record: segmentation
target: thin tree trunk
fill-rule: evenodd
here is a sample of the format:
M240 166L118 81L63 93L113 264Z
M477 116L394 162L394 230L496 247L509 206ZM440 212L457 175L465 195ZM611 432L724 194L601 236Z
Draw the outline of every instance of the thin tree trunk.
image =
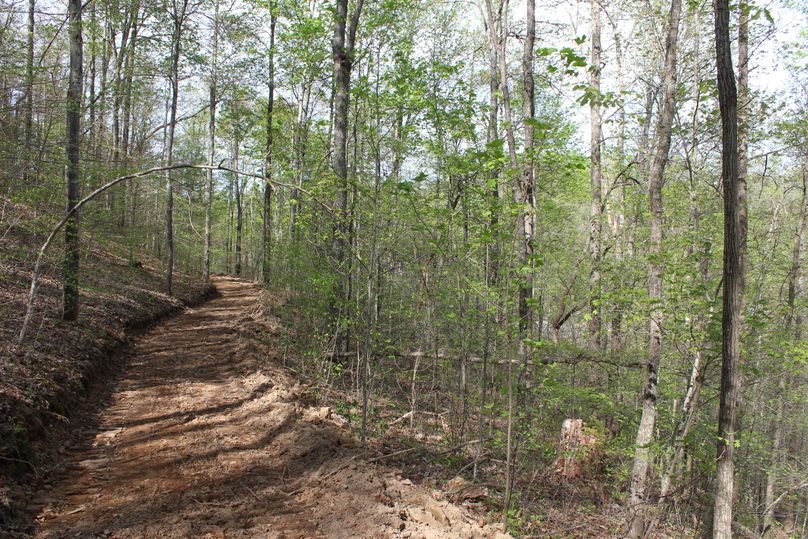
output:
M242 242L243 220L243 191L241 179L234 174L236 213L235 263L234 272L236 276L241 276L242 270ZM239 127L235 126L236 134L233 141L232 166L234 170L239 171L240 151L241 142L239 132L238 134ZM240 104L236 102L236 107L240 108Z
M618 264L623 260L625 247L625 239L623 233L625 217L625 188L622 184L617 192L617 199L614 204L612 223L611 229L615 244L614 249L614 255ZM609 342L611 350L616 352L622 350L623 332L623 304L618 301L614 304L610 323L611 329ZM626 116L625 103L620 103L618 111L617 146L616 168L620 174L626 165L625 145L626 135ZM623 45L621 36L617 27L616 21L612 21L615 50L615 58L617 66L618 90L619 94L623 95L625 91L625 73L623 55ZM619 370L616 375L620 376Z
M345 245L349 233L348 212L348 182L347 149L350 82L357 28L364 0L357 0L350 21L348 21L348 0L337 0L333 38L334 108L333 170L337 178L337 195L334 207L337 217L333 233L332 254L337 265L337 280L331 310L334 325L335 351L340 352L345 344L344 329L339 319L348 302Z
M140 4L137 0L133 7L132 26L124 68L124 77L125 93L123 99L123 120L121 140L121 146L122 160L125 173L130 163L130 143L129 145L132 113L132 97L134 72L139 24L139 16ZM122 211L122 226L129 224L131 228L126 232L133 235L134 231L133 225L136 217L134 211L135 183L131 182L126 185L127 195L124 199ZM129 210L127 219L127 208Z
M601 291L601 267L602 213L602 193L601 124L600 95L601 49L601 9L599 0L591 0L591 30L590 103L590 176L591 198L589 247L592 267L590 277L592 291L590 301L590 341L593 348L600 349L602 342L602 322L600 301Z
M740 339L743 320L743 304L746 240L746 192L745 179L741 174L739 159L738 136L737 93L732 63L730 36L730 13L728 0L715 0L715 28L717 73L722 133L722 175L724 202L724 251L723 276L722 354L714 512L712 526L714 539L730 539L732 535L732 514L733 508L735 435L737 427L737 413L740 402L741 381L739 373L740 353Z
M89 91L89 122L88 133L90 154L94 153L95 142L96 120L96 97L97 54L96 3L92 2L89 7L90 11L91 43L91 58L89 64L89 68L90 72L89 77L90 86Z
M502 0L495 11L492 0L485 0L489 45L496 53L498 62L499 80L499 87L510 167L514 171L519 170L508 81L507 64L505 55L507 34L506 27L509 0ZM512 362L509 360L507 374L508 396L508 415L506 429L506 477L502 519L507 524L512 495L512 483L515 457L513 453L513 418L514 406L513 369ZM520 364L527 360L524 342L526 337L527 317L523 317L523 290L524 284L520 283L519 299L517 308L518 326L517 360ZM521 211L517 221L517 240L520 244L526 238L525 219ZM522 197L519 181L515 181L513 188L514 203L519 204ZM519 247L519 262L523 262L524 251Z
M25 84L26 84L25 107L24 157L23 155L24 163L23 175L24 181L24 189L29 187L28 183L30 179L32 163L33 117L34 70L34 41L35 19L35 0L29 0L28 5L28 15L26 67Z
M168 127L166 155L166 164L169 168L173 163L173 151L177 114L179 87L179 62L181 51L181 39L189 0L180 0L181 4L177 5L177 0L172 0L172 14L173 22L171 71L170 75L171 89L171 100ZM166 185L166 287L168 294L172 293L174 258L173 196L173 177L172 170L168 168L165 175Z
M647 366L647 378L642 395L643 407L635 444L635 452L631 478L629 506L631 513L631 522L627 537L634 538L642 536L645 525L645 514L647 506L646 485L650 462L649 447L653 439L658 393L657 385L662 343L661 320L663 311L659 305L662 298L662 267L659 259L662 248L663 207L662 192L665 168L669 157L672 123L674 117L677 74L677 51L681 6L681 0L672 0L666 41L663 89L663 107L659 117L655 139L656 148L649 177L650 235L649 279L648 284L649 298L652 304L649 320L649 352Z
M208 165L213 167L215 156L216 114L217 98L218 60L219 16L219 1L216 0L214 4L212 55L209 84L209 112L208 135ZM213 170L209 168L206 172L205 228L204 276L206 281L210 279L211 267L212 224L213 182Z
M519 314L521 326L520 355L527 373L528 359L525 340L531 335L533 324L533 316L531 303L533 299L533 265L535 222L535 155L534 125L535 117L535 86L533 68L535 37L535 0L526 0L526 27L522 61L524 101L523 107L524 119L524 149L525 155L524 174L521 203L525 206L521 216L524 234L521 239L521 265L531 270L524 274L523 280L520 284L519 303Z
M82 92L82 60L83 46L82 39L81 0L68 0L70 71L66 109L67 139L66 150L68 163L66 168L67 190L66 211L70 213L80 199L81 180L80 175L80 159ZM77 213L73 213L65 224L65 241L63 303L62 319L70 321L77 319L79 310L79 259L80 255L79 220Z
M478 441L473 470L473 477L477 480L478 468L486 435L486 427L485 414L488 397L488 364L492 346L493 322L490 310L491 294L497 283L499 252L498 248L499 190L498 171L492 171L489 178L491 185L489 192L489 209L490 213L489 226L492 233L492 240L486 246L486 256L485 273L486 293L484 301L485 309L485 324L480 388L481 398L478 413ZM497 50L489 45L489 102L487 136L486 141L489 145L498 138L498 120L499 104L497 92L499 88ZM485 23L490 25L490 20Z
M270 276L272 215L271 211L272 201L272 187L271 183L273 160L273 123L275 80L275 67L274 63L275 45L276 16L274 10L274 4L270 2L270 33L269 66L266 144L265 171L266 181L264 187L263 221L262 234L262 278L264 283L268 282Z

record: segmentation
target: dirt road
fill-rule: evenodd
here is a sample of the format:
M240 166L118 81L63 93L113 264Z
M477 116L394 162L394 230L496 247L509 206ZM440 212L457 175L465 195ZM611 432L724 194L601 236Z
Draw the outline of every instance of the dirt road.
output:
M313 406L295 380L276 362L274 342L277 331L267 319L259 287L243 281L219 278L216 283L220 296L163 324L141 337L133 348L126 372L113 392L111 404L102 412L93 441L70 455L70 466L36 502L42 507L34 537L201 538L275 538L410 537L437 538L506 537L491 527L482 527L460 508L440 500L378 463L367 463L346 425L327 408Z

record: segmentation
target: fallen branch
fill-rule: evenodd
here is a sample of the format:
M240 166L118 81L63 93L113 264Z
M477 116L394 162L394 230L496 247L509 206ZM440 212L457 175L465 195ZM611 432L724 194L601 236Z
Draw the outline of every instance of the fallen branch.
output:
M370 459L365 462L370 463L378 461L399 455L408 453L420 448L417 447L412 447L401 450ZM438 456L453 452L466 446L479 443L479 440L475 439L457 445L434 454Z
M35 474L37 470L35 466L30 462L25 460L14 458L2 456L0 456L0 460L25 464L29 466Z
M548 365L557 364L576 365L580 363L591 363L608 365L621 368L632 369L645 369L645 364L638 362L620 362L610 358L584 351L576 351L567 355L560 353L554 356L550 354L542 357L533 356L533 364ZM419 351L413 352L392 352L380 357L393 357L412 360L419 359L453 360L457 357L441 353L434 353ZM506 360L486 360L477 356L466 356L466 362L476 364L485 362L489 365L522 365L521 361L516 359ZM327 358L349 358L357 355L353 350L348 352L328 353Z
M413 415L413 411L409 411L399 418L388 424L388 426L392 426L396 424Z

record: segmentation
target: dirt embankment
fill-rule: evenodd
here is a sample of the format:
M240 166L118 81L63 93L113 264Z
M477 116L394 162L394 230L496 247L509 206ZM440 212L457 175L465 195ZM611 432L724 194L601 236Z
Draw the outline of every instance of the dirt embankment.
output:
M87 402L89 388L113 377L120 367L115 354L126 345L133 332L206 297L212 288L197 278L178 273L173 297L163 293L163 280L159 265L148 258L113 252L115 244L103 246L94 236L89 222L82 236L80 316L77 322L65 323L59 319L61 295L61 248L57 244L46 258L34 318L25 343L17 346L16 341L24 309L33 259L44 238L45 218L35 216L31 210L0 197L0 531L27 525L24 506L34 485L48 477L50 468L62 459L63 445L71 441L76 427L69 422L84 414L79 410L93 404Z
M129 353L129 368L113 392L109 405L99 416L98 427L87 432L82 444L70 454L68 470L46 486L31 509L39 512L34 537L201 538L331 538L350 537L497 538L508 537L469 512L416 485L379 461L373 462L360 448L344 421L328 408L316 406L301 387L277 361L275 344L278 330L266 310L268 302L258 286L236 280L218 279L219 297L164 323L141 337Z

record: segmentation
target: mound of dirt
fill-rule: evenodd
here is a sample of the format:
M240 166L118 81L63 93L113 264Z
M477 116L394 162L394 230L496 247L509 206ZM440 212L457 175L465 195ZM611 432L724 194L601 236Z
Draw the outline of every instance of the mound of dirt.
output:
M484 525L462 508L442 500L362 452L344 420L325 407L316 406L299 383L278 363L275 345L278 329L260 296L265 293L255 285L231 279L216 280L221 296L166 322L140 338L130 352L129 370L114 391L111 403L98 418L99 428L87 432L82 444L71 453L67 470L39 495L31 510L39 513L34 537L199 538L395 538L507 538L498 527Z

